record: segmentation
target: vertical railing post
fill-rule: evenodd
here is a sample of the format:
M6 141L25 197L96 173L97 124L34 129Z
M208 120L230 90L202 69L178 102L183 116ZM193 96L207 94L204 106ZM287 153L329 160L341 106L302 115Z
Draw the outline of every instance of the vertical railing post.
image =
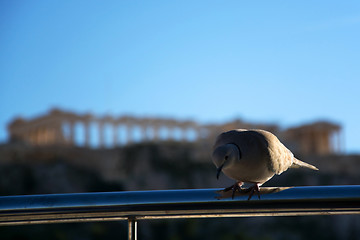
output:
M128 220L128 240L137 240L137 221L135 217L129 217Z

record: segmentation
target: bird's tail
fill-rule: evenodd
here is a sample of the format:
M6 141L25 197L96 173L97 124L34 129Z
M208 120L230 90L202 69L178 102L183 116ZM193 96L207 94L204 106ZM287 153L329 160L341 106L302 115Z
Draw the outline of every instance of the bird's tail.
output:
M293 163L291 167L294 168L304 167L307 168L314 170L319 170L318 168L312 165L305 162L299 160L295 158L293 159Z

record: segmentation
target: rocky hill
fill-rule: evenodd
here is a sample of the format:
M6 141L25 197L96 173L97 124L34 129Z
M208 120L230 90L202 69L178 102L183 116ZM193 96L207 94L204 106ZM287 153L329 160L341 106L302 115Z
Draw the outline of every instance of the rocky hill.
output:
M219 181L216 180L216 171L210 159L210 152L203 149L196 143L167 142L162 144L144 143L109 149L94 149L74 147L39 147L17 144L0 145L0 195L36 194L136 190L194 188L219 188L226 187L234 182L222 175ZM316 217L279 217L227 219L173 220L166 221L141 222L140 233L141 239L179 239L197 239L201 238L224 239L360 239L360 216L318 216ZM307 156L298 156L298 157L319 167L321 171L315 172L304 169L291 169L267 182L266 186L336 185L345 184L360 184L360 156L335 155L319 156ZM90 223L88 224L65 224L53 225L49 228L43 228L43 234L53 239L95 239L114 238L120 236L126 236L126 225L118 223ZM41 227L0 227L1 239L39 239L40 235L30 233ZM74 232L74 226L78 226L78 230Z

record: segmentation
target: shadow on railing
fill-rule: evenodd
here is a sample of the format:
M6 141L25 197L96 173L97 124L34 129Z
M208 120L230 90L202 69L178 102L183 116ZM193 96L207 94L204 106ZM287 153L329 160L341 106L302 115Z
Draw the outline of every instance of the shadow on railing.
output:
M306 187L276 188L261 188L261 199L254 198L247 202L248 196L237 194L235 198L231 199L231 193L225 193L218 189L165 190L149 191L138 191L95 193L55 194L12 196L0 197L0 225L18 225L75 222L108 221L128 220L129 225L129 239L136 239L137 220L152 219L197 218L240 217L273 216L290 216L356 214L360 214L360 186L353 185L351 186L328 186Z

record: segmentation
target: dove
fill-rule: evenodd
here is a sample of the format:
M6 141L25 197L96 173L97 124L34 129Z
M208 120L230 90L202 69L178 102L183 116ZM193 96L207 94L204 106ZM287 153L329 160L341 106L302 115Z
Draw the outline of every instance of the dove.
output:
M243 192L250 192L248 200L250 200L255 191L260 199L260 186L272 178L275 174L279 175L289 168L295 168L302 167L314 170L319 170L319 169L294 157L293 153L283 145L275 135L267 131L259 129L237 129L221 133L217 138L213 147L212 158L213 162L217 168L217 179L221 172L237 182L233 185L223 190L226 191L233 190L232 198L236 191ZM245 189L242 188L244 183L252 183L252 187Z

